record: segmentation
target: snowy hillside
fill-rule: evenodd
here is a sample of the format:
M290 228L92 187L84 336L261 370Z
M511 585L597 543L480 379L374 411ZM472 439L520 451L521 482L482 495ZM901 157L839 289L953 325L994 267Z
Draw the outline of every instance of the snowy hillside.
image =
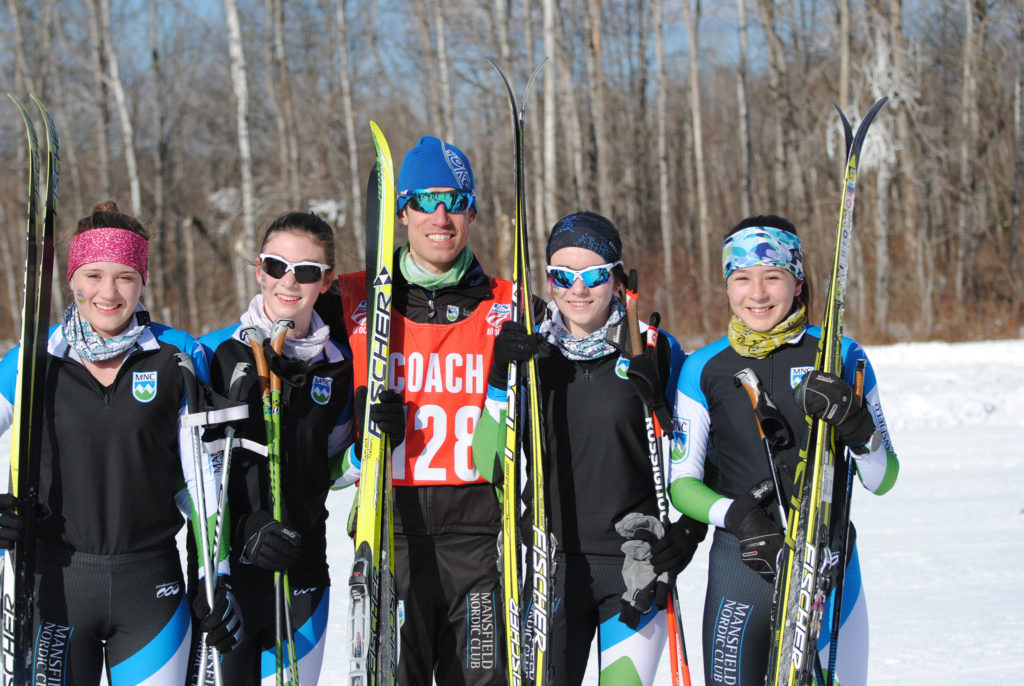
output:
M870 684L920 683L963 686L1024 683L1024 523L1024 340L961 344L926 343L867 348L878 376L883 403L893 440L901 461L901 475L894 489L884 497L876 497L861 489L855 492L853 503L871 623ZM330 495L330 559L335 585L322 684L343 684L346 674L347 579L352 549L342 530L352 493L343 492ZM691 668L695 684L702 684L700 630L708 544L704 545L679 581ZM587 684L597 684L596 667L592 658ZM663 669L657 686L671 684L667 670Z

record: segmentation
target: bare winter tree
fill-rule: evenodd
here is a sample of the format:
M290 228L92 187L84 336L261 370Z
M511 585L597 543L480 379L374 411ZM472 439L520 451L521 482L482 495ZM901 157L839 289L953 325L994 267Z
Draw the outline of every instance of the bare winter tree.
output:
M353 106L352 87L347 40L348 36L346 12L346 0L338 0L336 10L336 38L335 43L338 54L338 65L340 93L342 102L342 115L348 160L349 186L351 201L351 210L353 237L358 254L365 253L365 235L362 229L363 183L360 177L358 163L358 152L355 129L355 114Z
M600 213L607 215L610 211L609 203L612 197L612 191L610 177L610 141L605 113L605 91L603 62L604 58L601 40L601 0L587 0L584 14L587 33L587 43L586 60L590 110L593 123L597 177L597 208Z
M111 29L110 5L108 0L100 0L100 8L102 39L107 67L109 86L113 94L119 118L130 189L131 210L137 217L142 211L141 185L139 177L134 138L134 128L123 83L120 74L119 60L114 45Z
M655 28L655 48L657 97L656 102L657 155L658 163L658 197L660 234L662 253L662 277L665 284L674 282L673 246L672 233L673 226L670 211L667 120L668 82L666 71L663 24L663 0L654 0L651 4L652 12L652 22ZM673 307L674 299L668 298L669 309Z
M699 43L700 1L691 9L690 0L684 0L683 9L690 49L689 67L690 110L693 141L694 165L697 189L697 202L698 208L697 229L700 263L699 293L704 294L711 283L710 227L708 208L707 186L704 162L703 138L704 134L702 122L700 84L698 64L699 56ZM700 302L706 302L703 297Z
M745 217L751 215L752 193L751 165L752 161L752 145L750 135L750 118L748 104L748 35L746 9L746 0L737 0L738 38L737 94L740 158L739 172L742 178L740 198L741 214Z
M232 263L235 279L237 309L242 310L248 305L248 287L244 266L247 257L256 253L257 243L254 215L254 195L253 164L248 121L248 82L244 46L236 0L224 0L225 16L228 32L231 77L236 103L236 130L241 180L241 201L242 231L236 235L233 248L236 256Z

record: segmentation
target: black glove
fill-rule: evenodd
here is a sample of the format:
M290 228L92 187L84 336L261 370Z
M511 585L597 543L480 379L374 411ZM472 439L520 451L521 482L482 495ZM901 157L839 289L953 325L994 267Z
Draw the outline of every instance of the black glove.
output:
M859 403L853 388L840 377L814 370L806 372L795 390L795 398L798 405L809 415L823 419L835 427L836 432L843 443L851 448L862 446L872 437L875 427L870 411Z
M707 530L707 525L683 515L678 521L669 525L668 529L663 537L651 543L651 561L654 573L659 574L666 572L673 578L689 564L700 542L704 540Z
M23 527L23 521L21 516L14 511L17 506L17 499L9 493L0 494L0 549L12 549L21 538Z
M380 393L378 402L372 405L370 409L370 418L390 440L390 444L393 449L405 440L406 420L403 398L400 393L391 389L386 389ZM367 386L359 386L355 392L355 407L358 424L362 423L365 412L367 397ZM357 442L356 446L357 454L361 454L361 442Z
M241 523L241 535L242 551L240 557L241 562L254 565L261 568L273 571L284 571L297 561L301 554L301 535L293 529L276 520L267 511L257 510L245 517Z
M194 598L192 604L192 611L199 621L199 631L206 634L206 644L217 649L222 654L231 651L242 639L244 635L241 610L239 604L231 590L229 576L218 576L214 596L213 610L211 610L207 601L205 588L201 588Z
M725 515L725 525L727 530L735 535L739 540L741 559L746 565L770 582L774 581L778 566L778 556L784 544L784 536L781 526L773 521L764 510L763 505L775 496L774 484L769 480L765 480L734 500Z
M488 377L488 384L496 388L505 388L507 384L508 368L511 361L523 362L538 353L540 346L540 337L535 334L528 334L524 325L520 322L508 320L503 323L500 331L494 342L493 360Z
M627 370L627 374L644 403L653 416L655 416L663 429L667 432L672 428L672 417L666 403L654 358L644 353L631 357Z

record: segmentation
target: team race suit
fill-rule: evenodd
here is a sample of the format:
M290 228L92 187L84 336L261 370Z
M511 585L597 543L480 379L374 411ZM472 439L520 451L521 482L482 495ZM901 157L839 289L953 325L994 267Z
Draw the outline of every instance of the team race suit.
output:
M735 385L734 374L747 367L752 368L786 421L789 437L785 447L774 450L784 502L789 503L799 451L804 446L806 426L804 410L797 405L793 391L805 373L813 367L821 331L819 327L807 327L803 333L761 359L740 356L724 337L690 355L682 368L675 405L675 431L670 470L670 487L674 505L690 516L717 526L710 555L703 627L704 674L707 684L762 685L768 662L773 585L741 562L738 539L724 528L725 513L735 498L772 476L747 393ZM846 568L837 672L839 682L846 686L866 684L868 637L867 612L856 549L853 545ZM874 371L867 363L863 397L883 438L880 448L857 459L857 471L864 488L881 495L893 486L898 469L881 406ZM867 356L858 342L844 337L841 350L845 380L853 386L856 360ZM823 666L828 664L830 597L817 643ZM832 513L841 513L847 484L837 469L832 498ZM773 500L765 509L778 524L778 509Z
M143 683L180 686L185 680L191 631L191 620L175 536L192 510L193 463L189 430L180 426L185 409L185 392L175 353L188 352L200 380L208 379L207 359L197 341L186 333L151 322L124 358L113 383L103 387L89 372L64 337L60 325L52 327L48 338L43 409L36 571L35 662L33 685L98 685L106 654L108 682L115 686ZM0 433L11 425L17 372L18 348L12 349L0 364ZM149 316L140 309L135 316L146 322Z

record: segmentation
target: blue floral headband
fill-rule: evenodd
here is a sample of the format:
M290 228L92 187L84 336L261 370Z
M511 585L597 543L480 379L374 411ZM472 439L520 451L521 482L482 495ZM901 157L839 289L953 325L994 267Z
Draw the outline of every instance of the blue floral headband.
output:
M748 227L728 236L723 243L722 252L723 278L728 279L729 275L739 269L755 266L775 266L786 270L794 275L798 281L804 282L801 245L799 237L794 233L773 227Z

